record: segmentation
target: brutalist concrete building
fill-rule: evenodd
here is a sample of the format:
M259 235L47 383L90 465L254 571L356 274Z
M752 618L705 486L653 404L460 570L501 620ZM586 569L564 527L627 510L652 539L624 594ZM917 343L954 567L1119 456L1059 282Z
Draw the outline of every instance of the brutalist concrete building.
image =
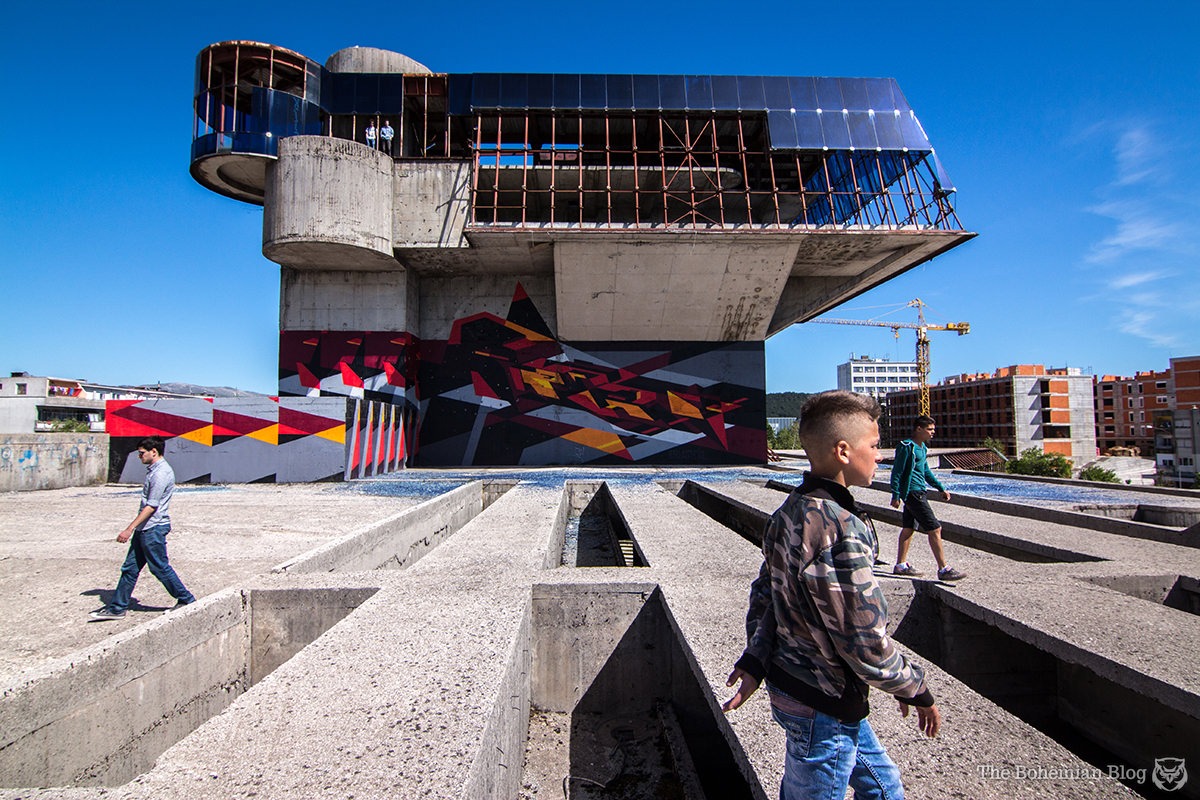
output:
M263 254L281 266L279 392L283 396L344 396L368 403L364 412L383 418L409 465L733 464L765 461L764 340L970 239L953 210L954 189L906 98L892 79L679 75L439 74L398 53L358 47L335 52L324 64L278 46L228 41L206 48L197 57L191 174L212 191L264 207Z

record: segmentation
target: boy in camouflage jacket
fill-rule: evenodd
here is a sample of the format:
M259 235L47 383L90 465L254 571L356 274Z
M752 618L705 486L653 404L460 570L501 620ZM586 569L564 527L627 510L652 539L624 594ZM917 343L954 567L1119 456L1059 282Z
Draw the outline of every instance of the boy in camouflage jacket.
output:
M898 768L887 755L867 721L869 685L896 696L904 717L916 706L920 730L932 738L938 731L941 716L920 669L900 654L887 632L887 603L872 571L879 547L872 527L862 521L847 486L869 486L879 460L878 404L868 396L833 390L812 397L801 411L800 436L813 469L770 519L763 540L764 564L752 585L747 622L748 645L726 684L741 684L723 708L728 712L740 706L766 678L775 720L785 729L788 745L780 798L840 797L853 785L856 798L903 798Z

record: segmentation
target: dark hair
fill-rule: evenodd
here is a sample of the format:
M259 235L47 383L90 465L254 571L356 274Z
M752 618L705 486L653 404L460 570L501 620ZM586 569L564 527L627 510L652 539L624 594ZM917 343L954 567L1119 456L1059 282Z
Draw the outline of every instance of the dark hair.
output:
M810 447L817 449L833 444L849 435L846 428L854 417L866 417L872 422L877 421L881 413L880 405L873 397L842 390L831 390L814 395L806 401L800 412L799 437L806 450Z
M164 455L165 443L161 437L145 437L138 442L138 449L147 451L156 450L160 457Z
M914 428L926 428L932 425L935 425L935 421L931 416L925 415L918 415L914 421Z

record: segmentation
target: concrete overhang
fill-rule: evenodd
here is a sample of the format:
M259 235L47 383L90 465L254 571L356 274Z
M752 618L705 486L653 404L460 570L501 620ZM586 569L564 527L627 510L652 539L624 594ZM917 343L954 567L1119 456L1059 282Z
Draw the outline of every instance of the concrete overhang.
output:
M261 206L264 202L267 165L277 160L275 156L245 153L218 153L195 159L190 166L190 173L197 182L215 192L224 196Z

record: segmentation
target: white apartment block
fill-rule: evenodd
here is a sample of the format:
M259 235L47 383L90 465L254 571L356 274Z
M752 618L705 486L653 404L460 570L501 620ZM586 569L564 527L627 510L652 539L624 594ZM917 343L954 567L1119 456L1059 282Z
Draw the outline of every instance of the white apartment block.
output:
M855 357L852 353L848 362L838 365L837 369L839 389L870 395L878 399L882 399L891 392L918 388L919 384L918 372L916 362L894 362L887 359L874 359L867 356Z

